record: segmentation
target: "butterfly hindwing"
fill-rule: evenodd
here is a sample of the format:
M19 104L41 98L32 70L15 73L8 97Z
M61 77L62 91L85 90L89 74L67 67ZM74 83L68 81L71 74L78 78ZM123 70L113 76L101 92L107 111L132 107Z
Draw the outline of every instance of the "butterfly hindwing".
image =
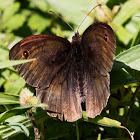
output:
M92 118L93 118L101 113L102 109L106 106L110 93L110 87L109 89L110 82L109 73L106 73L106 76L104 76L96 69L97 68L93 66L89 63L85 63L87 62L85 60L84 75L84 94L86 98L86 116Z
M52 112L48 112L49 115L53 117L59 116L57 117L61 120L66 120L70 122L76 121L78 119L82 117L82 113L81 102L79 86L78 86L77 74L75 70L75 64L70 62L64 66L64 68L56 75L58 76L54 78L49 88L43 90L37 89L36 88L37 96L41 102L43 102L47 104L46 110L50 110ZM63 81L61 80L59 82L59 79L64 79Z

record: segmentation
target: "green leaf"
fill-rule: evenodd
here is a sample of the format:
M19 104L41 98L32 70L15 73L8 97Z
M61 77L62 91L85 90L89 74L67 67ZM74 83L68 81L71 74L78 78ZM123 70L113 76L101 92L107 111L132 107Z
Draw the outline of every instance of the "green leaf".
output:
M5 93L0 93L0 105L9 104L19 104L19 96L14 95Z
M48 0L48 1L51 5L56 11L56 12L61 14L64 18L68 19L68 20L76 25L79 25L86 15L85 15L83 11L87 10L87 8L89 12L93 7L94 6L92 2L89 0L75 0L77 1L73 0L69 1L63 0L53 1L55 0ZM93 19L92 19L88 17L86 20L87 21L82 24L82 28L84 28L86 26L87 28L92 21L93 23Z
M133 37L132 34L127 31L123 26L119 26L117 30L116 29L116 34L119 40L122 41L126 46L132 38Z
M9 60L1 62L0 63L0 69L6 68L9 67L16 65L23 64L21 63L25 63L36 60L34 59L31 59L27 60L13 60L9 61Z
M11 45L11 43L15 37L13 33L12 33L6 32L8 33L0 33L0 43L4 46L8 46L7 48L10 49L9 46L10 43ZM3 27L1 26L0 26L0 28ZM1 23L0 22L0 24L1 24ZM0 30L1 30L1 29L0 29Z
M1 135L0 136L1 139L5 139L9 138L8 139L14 135L22 132L25 133L27 133L28 136L28 130L26 130L28 126L28 129L30 125L31 127L31 123L29 118L24 116L18 115L17 116L9 117L11 118L7 119L5 123L2 124L4 125L0 125L0 134L3 134ZM11 127L10 125L11 123Z
M22 78L16 73L12 73L4 84L5 92L8 93L12 94L17 95L25 85L25 81L22 79L24 78Z
M3 70L0 70L0 87L6 82L8 77L9 77L10 73L11 72L7 69Z
M127 30L128 31L134 36L135 36L135 33L136 35L138 31L139 33L140 27L140 19L136 16L140 15L140 9L139 12L135 13L131 18L128 23L126 23L125 27ZM134 46L134 45L133 44L133 46Z
M139 58L140 50L140 45L136 45L138 46L135 46L119 54L115 57L115 59L112 71L111 72L111 89L114 88L121 87L119 86L125 85L136 82L140 80L140 56Z
M111 88L113 88L120 87L120 86L136 82L140 80L140 56L139 58L140 50L140 45L136 45L138 46L135 46L119 54L115 57L115 59L112 71L111 72Z
M97 124L102 126L111 127L121 128L127 130L127 131L129 134L131 138L132 139L133 139L133 135L131 133L126 127L122 126L120 122L106 117L98 116L97 116L93 119L86 117L86 112L84 111L82 112L84 121L85 121Z
M8 122L9 123L20 123L21 125L27 127L25 128L30 128L32 125L30 118L27 116L19 115L15 115L17 116L13 116L5 120L6 123ZM14 137L13 136L20 133L21 131L20 129L16 129L16 130L12 128L8 125L3 125L5 124L4 122L2 126L1 124L0 127L0 134L4 134L2 135L0 135L0 138L3 139L9 138L10 140L10 137ZM40 111L36 114L34 116L37 124L39 124L47 118L46 111L45 111L41 109L41 111Z
M15 37L11 40L13 41L9 43L11 44L8 44L8 48L10 49L17 43L23 39L24 38L22 38L18 36Z
M90 122L93 123L104 126L109 127L113 127L122 128L121 123L120 122L106 117L98 116L93 119L86 117L86 112L85 111L81 112L83 113L83 117L84 121Z
M49 5L47 1L45 0L38 0L40 1L36 0L30 0L31 2L30 3L30 7L35 8L37 8L44 12L47 12L49 7Z
M115 17L113 21L113 23L117 25L119 27L121 25L127 20L134 14L139 10L140 10L140 7L139 0L130 0L125 3L124 4L119 12Z
M20 3L19 2L13 3L6 8L6 11L5 9L2 17L2 21L5 23L6 23L8 19L12 17L19 9L20 7Z
M5 24L4 22L3 29L9 28L8 29L8 31L15 30L21 27L24 23L26 19L26 16L25 16L21 14L15 14L14 16L10 17L9 16L9 20L8 18Z
M113 68L111 72L110 81L110 85L111 89L116 88L118 88L124 85L125 85L136 82L136 79L131 76L125 69L121 68L119 69Z
M22 114L31 108L31 106L26 107L28 106L24 107L17 107L12 109L8 111L6 111L0 114L0 123L7 119L7 118L11 117L15 115Z
M7 126L9 126L19 132L23 132L26 136L29 136L29 129L28 131L27 127L20 123L6 123Z
M41 33L44 29L45 31L45 28L49 26L51 22L51 20L46 18L39 14L35 14L33 15L29 18L28 25L34 32L34 30L38 32L36 33Z
M4 122L5 120L13 116L25 113L25 112L33 107L46 107L46 105L44 104L37 104L35 105L29 106L17 107L13 108L10 110L4 112L0 114L0 123Z
M0 0L0 9L5 10L6 10L7 7L12 4L14 0Z
M115 60L121 62L122 62L126 65L130 67L132 69L140 71L140 45L136 45L138 46L135 46L121 53L115 57Z
M0 88L6 81L6 79L4 77L0 76Z
M133 77L138 81L140 81L140 71L134 70L135 69L126 68L126 71Z
M3 61L8 60L9 56L9 49L7 47L0 45L0 62Z

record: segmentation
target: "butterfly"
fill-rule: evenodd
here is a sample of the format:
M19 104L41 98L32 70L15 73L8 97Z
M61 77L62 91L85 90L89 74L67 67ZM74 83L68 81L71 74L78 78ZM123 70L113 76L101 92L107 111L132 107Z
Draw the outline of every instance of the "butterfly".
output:
M85 101L86 116L92 118L100 114L102 110L106 105L110 94L110 79L109 72L111 71L113 63L113 58L115 51L116 45L116 41L114 32L110 26L105 23L98 22L89 26L84 32L81 37L77 32L72 38L71 44L67 39L54 35L36 35L30 36L22 40L15 45L13 47L10 51L9 56L10 60L35 59L34 61L14 66L14 68L18 70L18 74L22 76L29 85L35 87L37 96L41 102L47 104L47 107L44 108L51 117L57 117L61 120L65 120L70 122L74 122L82 117L82 108L81 103Z

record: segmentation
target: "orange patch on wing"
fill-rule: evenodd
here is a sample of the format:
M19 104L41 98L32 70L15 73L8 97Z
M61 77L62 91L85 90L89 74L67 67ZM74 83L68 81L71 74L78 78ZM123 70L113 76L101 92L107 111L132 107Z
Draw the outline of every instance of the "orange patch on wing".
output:
M43 39L41 38L36 38L32 39L25 41L19 45L21 46L27 43L36 41L41 40Z

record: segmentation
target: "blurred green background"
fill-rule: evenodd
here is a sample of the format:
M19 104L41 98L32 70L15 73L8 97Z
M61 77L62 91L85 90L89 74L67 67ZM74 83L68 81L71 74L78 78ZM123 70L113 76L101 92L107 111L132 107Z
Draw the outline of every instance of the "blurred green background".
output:
M6 139L10 140L21 139L27 139L31 140L34 139L34 132L32 124L26 111L32 106L26 107L19 107L19 94L26 83L16 72L11 66L22 62L13 62L9 61L9 51L15 43L28 36L38 34L54 34L66 38L71 41L71 39L74 33L67 25L67 24L54 14L48 13L49 10L53 11L60 15L76 30L78 26L91 9L98 4L102 4L101 8L97 8L88 16L79 29L81 35L88 26L97 21L106 22L112 27L116 35L117 45L114 61L114 65L110 75L111 75L111 95L109 99L107 107L102 112L100 116L98 116L94 119L87 119L83 112L83 119L78 120L78 122L69 123L60 121L55 118L51 118L40 108L33 110L33 114L37 123L42 140L51 139L65 139L63 140L72 139L70 140L79 139L86 140L95 139L99 140L104 139L127 139L131 139L126 130L120 128L125 125L131 132L134 132L134 139L139 140L140 138L140 120L139 122L140 114L140 59L140 0L116 0L118 1L110 0L26 0L22 1L18 0L0 0L0 114L0 139Z

